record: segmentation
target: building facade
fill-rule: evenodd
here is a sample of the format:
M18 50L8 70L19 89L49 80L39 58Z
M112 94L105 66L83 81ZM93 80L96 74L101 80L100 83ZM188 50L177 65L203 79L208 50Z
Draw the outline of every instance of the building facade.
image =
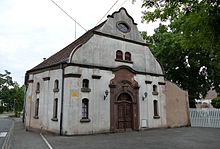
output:
M120 10L107 17L107 20L90 30L66 47L41 63L26 73L26 86L27 84L26 99L25 123L27 129L35 129L59 133L63 135L72 135L122 131L129 130L139 130L149 128L167 127L166 104L165 83L163 71L160 65L151 52L140 35L136 24L133 19L127 12L125 8L121 8Z

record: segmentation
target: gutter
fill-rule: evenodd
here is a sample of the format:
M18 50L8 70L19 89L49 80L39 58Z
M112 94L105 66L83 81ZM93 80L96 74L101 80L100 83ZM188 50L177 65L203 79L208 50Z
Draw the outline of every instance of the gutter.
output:
M63 125L63 106L64 92L64 67L62 62L60 65L60 66L62 70L62 82L61 97L61 105L60 120L60 135L62 135Z

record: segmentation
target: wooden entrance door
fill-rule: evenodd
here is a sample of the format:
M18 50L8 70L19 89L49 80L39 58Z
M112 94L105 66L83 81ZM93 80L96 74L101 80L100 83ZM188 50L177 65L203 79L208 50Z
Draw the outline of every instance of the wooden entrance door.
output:
M128 128L132 128L132 123L133 119L132 114L133 116L132 111L132 100L129 94L123 93L119 96L118 101L118 129L122 129L126 130Z

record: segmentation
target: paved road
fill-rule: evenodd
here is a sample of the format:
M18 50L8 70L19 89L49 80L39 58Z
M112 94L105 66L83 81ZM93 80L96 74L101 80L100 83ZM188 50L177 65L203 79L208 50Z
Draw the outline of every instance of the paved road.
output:
M12 125L12 121L13 122L11 119L4 116L0 116L0 148L2 148L3 143L6 137L6 136L8 133Z
M75 136L69 137L57 136L47 135L46 138L53 148L54 149L215 149L220 148L220 129L204 128L176 128L172 129L160 129L137 132L116 133L112 134L104 134L85 136Z
M21 121L21 118L16 118L18 119L14 119L15 122L14 126L13 141L12 145L12 149L48 149L48 147L41 137L39 133L34 132L26 131L24 125Z
M109 134L100 134L84 136L64 136L44 135L47 140L53 149L218 149L220 145L220 129L208 128L193 128L190 127L186 128L160 129L136 132L115 133ZM15 119L15 123L12 147L12 149L48 149L48 147L39 134L40 133L30 132L26 131L23 124L20 119Z

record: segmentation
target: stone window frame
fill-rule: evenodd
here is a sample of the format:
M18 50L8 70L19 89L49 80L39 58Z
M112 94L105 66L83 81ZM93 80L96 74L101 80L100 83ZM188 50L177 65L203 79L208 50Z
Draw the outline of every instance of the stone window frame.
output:
M116 23L116 28L121 32L123 33L127 33L131 31L131 29L129 25L124 21L119 21Z
M125 57L122 51L121 50L117 50L116 52L116 56L115 61L127 63L129 63L133 64L133 62L131 60L131 53L129 52L125 52ZM126 56L126 54L128 55L130 56ZM121 54L118 54L119 53Z
M153 88L152 94L154 95L158 95L159 93L158 94L158 89L157 84L156 86L154 83Z
M50 120L54 121L58 121L58 98L55 98L53 104L53 118Z
M160 118L159 114L158 101L159 100L153 100L153 106L154 114L153 118L155 119L159 119Z
M39 98L37 98L35 102L35 109L34 118L37 119L39 118Z
M91 92L91 89L89 87L89 79L83 79L82 82L82 86L81 91L84 92Z
M59 92L59 80L57 78L54 82L54 87L53 92Z
M123 52L121 50L117 50L116 53L116 60L123 60Z
M131 61L131 53L129 52L125 52L125 61Z
M83 98L82 101L82 111L81 115L82 113L82 117L80 121L80 122L84 123L85 122L90 122L89 115L89 99L85 98Z
M36 93L40 93L40 84L41 83L37 82L36 87Z

